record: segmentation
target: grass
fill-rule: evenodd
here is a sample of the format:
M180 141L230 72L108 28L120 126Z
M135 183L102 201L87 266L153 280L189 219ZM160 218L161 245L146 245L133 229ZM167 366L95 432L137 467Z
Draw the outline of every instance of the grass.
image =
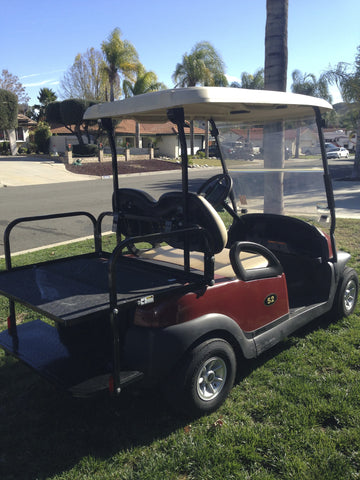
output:
M0 352L0 479L46 479L69 480L89 479L154 480L280 480L335 480L360 478L360 310L359 306L351 317L334 322L329 318L321 318L258 359L245 364L242 378L234 388L225 404L214 414L197 419L174 416L156 392L143 393L127 392L116 402L104 395L87 401L75 400L54 388L13 358ZM337 247L352 253L351 264L360 272L360 221L339 219L337 229ZM0 310L1 329L5 328L6 302L1 299ZM34 261L29 254L16 259L17 264ZM62 252L50 249L46 254L53 258ZM24 320L30 318L28 312L19 310Z

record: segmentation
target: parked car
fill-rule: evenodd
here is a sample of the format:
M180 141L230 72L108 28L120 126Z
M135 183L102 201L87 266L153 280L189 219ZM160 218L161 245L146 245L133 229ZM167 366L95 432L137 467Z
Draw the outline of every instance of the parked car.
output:
M326 152L328 153L326 154L328 159L341 158L348 158L349 156L349 152L346 148L342 147L336 147L332 149Z
M213 157L220 158L220 154L217 145L210 145L209 148L209 157ZM201 152L205 153L205 149L200 149L196 152L198 153Z

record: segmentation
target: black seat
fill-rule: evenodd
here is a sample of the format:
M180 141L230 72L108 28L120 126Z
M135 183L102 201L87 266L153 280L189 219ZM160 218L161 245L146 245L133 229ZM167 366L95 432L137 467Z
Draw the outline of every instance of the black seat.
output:
M216 211L205 198L194 193L188 193L188 217L186 223L184 213L183 192L169 192L162 195L158 201L146 193L139 190L123 188L116 191L117 199L118 217L117 233L129 237L143 236L148 234L180 230L184 228L198 226L206 231L207 237L210 241L212 253L218 253L226 246L227 234L224 224ZM188 237L190 251L205 251L207 248L204 242L204 235L194 232ZM173 236L169 239L168 243L175 248L183 248L185 237L181 236Z

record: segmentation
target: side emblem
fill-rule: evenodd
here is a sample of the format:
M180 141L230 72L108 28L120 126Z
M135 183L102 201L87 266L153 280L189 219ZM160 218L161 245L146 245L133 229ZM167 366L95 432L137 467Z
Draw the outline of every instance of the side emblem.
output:
M267 296L264 301L265 306L270 306L274 304L277 300L277 295L275 294L271 294Z

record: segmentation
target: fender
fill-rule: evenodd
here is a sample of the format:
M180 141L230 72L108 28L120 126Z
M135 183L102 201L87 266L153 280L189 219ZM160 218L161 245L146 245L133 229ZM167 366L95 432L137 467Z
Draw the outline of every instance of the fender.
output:
M337 257L336 270L337 274L341 277L345 267L351 256L349 253L342 251L338 251L337 253Z
M184 323L163 328L146 328L134 326L129 329L124 346L124 361L129 368L142 370L151 383L168 374L173 367L190 348L202 338L214 336L221 337L231 336L234 342L240 349L246 359L256 357L256 349L252 334L246 333L230 318L221 314L211 313Z

